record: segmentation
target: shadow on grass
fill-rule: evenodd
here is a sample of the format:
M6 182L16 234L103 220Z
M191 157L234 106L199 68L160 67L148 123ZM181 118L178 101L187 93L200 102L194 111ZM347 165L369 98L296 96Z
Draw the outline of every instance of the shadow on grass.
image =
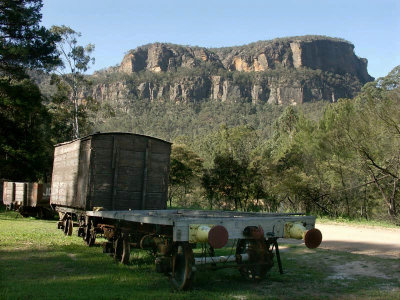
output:
M0 299L157 299L231 299L237 296L247 299L284 298L309 299L352 294L360 290L369 292L387 281L377 279L327 280L334 273L327 262L326 258L336 254L329 250L314 250L308 253L302 246L292 249L283 255L283 261L285 274L280 275L276 263L265 280L261 282L248 281L242 278L236 269L211 270L197 272L193 290L186 292L173 292L165 275L154 272L154 259L143 251L133 250L131 256L131 264L127 266L115 263L111 257L101 253L100 244L90 248L84 245L71 244L53 246L46 249L35 249L7 251L0 251L1 288ZM362 255L345 254L347 260L359 260ZM344 255L338 254L338 261L342 259Z

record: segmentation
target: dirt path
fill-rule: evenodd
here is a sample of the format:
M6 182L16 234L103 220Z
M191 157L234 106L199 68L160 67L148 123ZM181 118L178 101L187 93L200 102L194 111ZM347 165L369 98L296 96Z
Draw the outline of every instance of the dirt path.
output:
M323 237L323 241L320 248L351 252L352 253L363 254L394 258L400 258L400 229L395 229L379 227L360 226L356 225L332 224L318 224L317 222L316 227L321 230Z

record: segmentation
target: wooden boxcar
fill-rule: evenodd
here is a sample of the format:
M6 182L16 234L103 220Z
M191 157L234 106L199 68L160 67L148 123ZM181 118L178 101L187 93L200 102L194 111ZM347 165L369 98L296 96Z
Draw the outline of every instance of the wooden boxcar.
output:
M24 216L32 216L41 218L46 217L52 217L53 213L50 206L50 185L37 183L25 182L3 182L3 203L7 209L15 210L19 212Z
M171 147L171 143L155 138L136 134L124 133L98 133L76 140L56 145L55 149L51 191L51 205L61 212L104 210L164 209L166 208L168 188L169 163Z
M12 209L17 208L23 205L26 200L27 196L27 183L23 182L6 182L6 180L3 184L3 203L7 208Z

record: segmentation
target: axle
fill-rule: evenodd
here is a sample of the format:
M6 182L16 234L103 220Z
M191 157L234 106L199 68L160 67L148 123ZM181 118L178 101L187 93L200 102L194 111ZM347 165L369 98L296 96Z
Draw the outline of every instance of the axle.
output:
M237 261L237 257L234 255L230 255L229 256L225 256L205 257L196 257L195 260L195 265L199 265L213 263L218 263L235 262ZM250 260L248 254L238 254L241 256L241 260L242 262Z

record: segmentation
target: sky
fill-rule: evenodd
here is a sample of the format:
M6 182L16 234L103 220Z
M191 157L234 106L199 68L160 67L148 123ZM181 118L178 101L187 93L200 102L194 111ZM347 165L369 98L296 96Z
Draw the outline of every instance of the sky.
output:
M166 42L185 45L208 47L237 46L261 40L267 40L281 37L313 34L344 38L354 44L356 55L368 59L368 72L375 78L384 76L396 66L400 64L400 0L280 0L266 0L262 1L248 0L211 1L207 0L164 1L156 0L43 0L42 16L42 25L49 28L53 25L66 25L82 34L79 42L82 46L91 43L95 44L94 56L97 63L91 67L90 72L119 64L126 52L139 46L155 42Z

